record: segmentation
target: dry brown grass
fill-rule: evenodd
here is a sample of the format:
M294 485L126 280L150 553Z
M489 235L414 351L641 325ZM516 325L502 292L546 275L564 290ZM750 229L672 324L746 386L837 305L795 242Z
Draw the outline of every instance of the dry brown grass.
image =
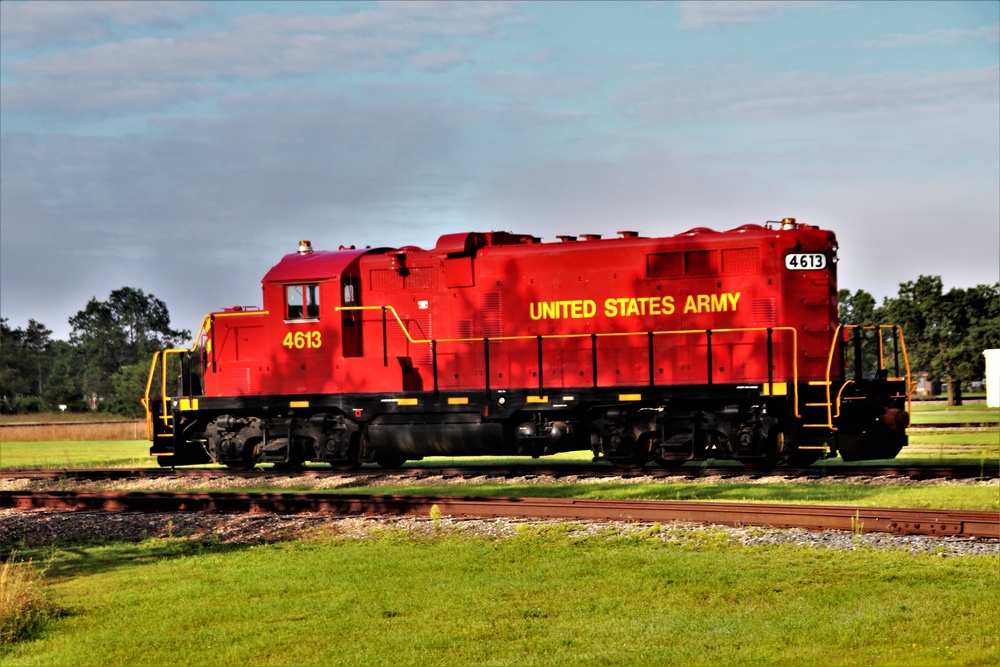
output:
M40 425L6 425L0 428L0 441L9 442L44 442L67 441L96 441L141 440L147 438L145 421L127 421L125 422L97 423L51 423Z
M118 421L125 422L130 421L134 419L105 412L92 411L82 412L72 412L48 411L48 412L17 414L6 414L0 415L0 425L27 423L65 423L88 422L111 422Z
M12 552L6 561L0 567L0 646L7 646L32 635L48 620L61 614L61 609L47 597L42 572L30 561L17 561L17 552Z

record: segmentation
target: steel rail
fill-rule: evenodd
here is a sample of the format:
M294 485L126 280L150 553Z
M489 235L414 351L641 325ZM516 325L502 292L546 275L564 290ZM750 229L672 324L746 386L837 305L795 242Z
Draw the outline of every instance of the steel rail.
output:
M478 465L437 467L367 468L351 471L338 471L331 468L312 467L301 470L283 470L271 467L239 472L223 468L122 468L8 469L0 470L0 479L39 479L114 480L120 479L177 477L206 478L234 477L267 479L274 477L320 477L341 476L377 478L392 476L423 478L432 476L455 477L501 477L574 476L592 478L634 478L638 477L695 479L708 476L728 478L739 477L763 478L775 476L806 479L891 476L913 479L995 479L1000 477L1000 465L925 466L921 465L858 465L814 466L802 468L776 468L756 470L740 466L686 466L674 468L651 467L633 470L622 470L604 465L564 464L560 465L530 465L490 466Z
M21 427L36 428L48 427L53 428L76 426L129 425L145 426L145 420L113 420L103 421L78 421L56 422L8 422L0 423L0 429ZM910 423L907 427L908 431L944 430L963 429L1000 428L1000 421L986 421L984 422L947 423Z
M979 429L989 428L991 429L1000 428L1000 422L992 421L994 422L944 423L930 423L910 424L906 427L908 432L916 432L938 430Z
M658 522L678 521L711 524L849 531L859 533L877 532L901 534L1000 539L1000 512L740 503L685 501L631 501L586 499L432 496L263 493L192 493L54 492L2 491L0 495L0 508L80 510L128 512L320 513L338 515L430 515L435 505L441 514L456 517L501 517Z

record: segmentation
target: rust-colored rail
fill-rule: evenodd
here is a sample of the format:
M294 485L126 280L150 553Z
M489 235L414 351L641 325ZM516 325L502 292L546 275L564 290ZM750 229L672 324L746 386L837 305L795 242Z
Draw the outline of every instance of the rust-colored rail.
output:
M0 491L0 507L146 512L190 512L205 511L259 513L321 513L343 515L373 514L392 515L429 515L434 505L445 515L468 517L507 517L670 522L677 521L729 525L748 525L815 529L1000 539L1000 512L822 506L674 501L628 501L587 499L370 495L255 493L16 492Z

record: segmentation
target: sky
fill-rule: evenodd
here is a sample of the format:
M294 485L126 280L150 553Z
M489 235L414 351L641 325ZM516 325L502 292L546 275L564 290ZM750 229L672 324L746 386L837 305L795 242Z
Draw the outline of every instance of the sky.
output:
M1000 2L809 2L756 0L747 2L118 2L0 2L0 315L19 328L34 318L67 340L73 314L127 285L165 301L174 327L196 330L204 314L227 306L260 304L260 279L304 238L321 250L353 245L433 247L441 234L504 229L554 240L557 234L636 232L665 237L700 225L722 230L789 217L837 232L840 288L869 291L880 301L920 275L941 275L946 289L1000 281Z

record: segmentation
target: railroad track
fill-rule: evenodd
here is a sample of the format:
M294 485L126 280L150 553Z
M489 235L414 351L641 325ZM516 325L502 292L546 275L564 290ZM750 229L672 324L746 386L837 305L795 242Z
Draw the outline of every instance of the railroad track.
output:
M141 420L104 420L100 421L78 421L56 422L12 422L0 423L0 429L21 427L34 428L78 426L127 425L135 425L145 429L145 422ZM1000 424L996 421L984 421L982 422L948 423L911 423L907 428L908 430L982 428L997 428Z
M357 515L430 516L435 508L443 515L454 517L509 517L542 519L663 522L678 521L709 524L851 531L855 533L875 532L948 537L1000 539L1000 512L738 503L683 501L633 501L584 499L484 497L270 493L199 493L53 492L0 491L0 508L134 512L316 513L342 516Z
M467 478L483 476L503 478L549 476L555 477L620 478L650 477L657 478L674 478L679 476L691 479L709 476L728 478L739 477L759 478L776 476L807 479L850 477L904 477L915 480L926 479L995 479L1000 477L1000 467L972 465L953 466L891 465L858 465L814 466L803 468L779 468L756 470L740 466L686 466L675 468L650 467L639 470L623 470L601 465L566 464L562 465L469 466L455 467L406 467L397 469L367 468L347 472L324 468L307 468L303 470L283 470L275 468L263 468L238 473L224 468L140 468L0 470L0 478L38 479L111 480L174 477L206 478L237 477L266 479L272 477L313 477L346 476L376 479L392 476L417 479L435 476Z

